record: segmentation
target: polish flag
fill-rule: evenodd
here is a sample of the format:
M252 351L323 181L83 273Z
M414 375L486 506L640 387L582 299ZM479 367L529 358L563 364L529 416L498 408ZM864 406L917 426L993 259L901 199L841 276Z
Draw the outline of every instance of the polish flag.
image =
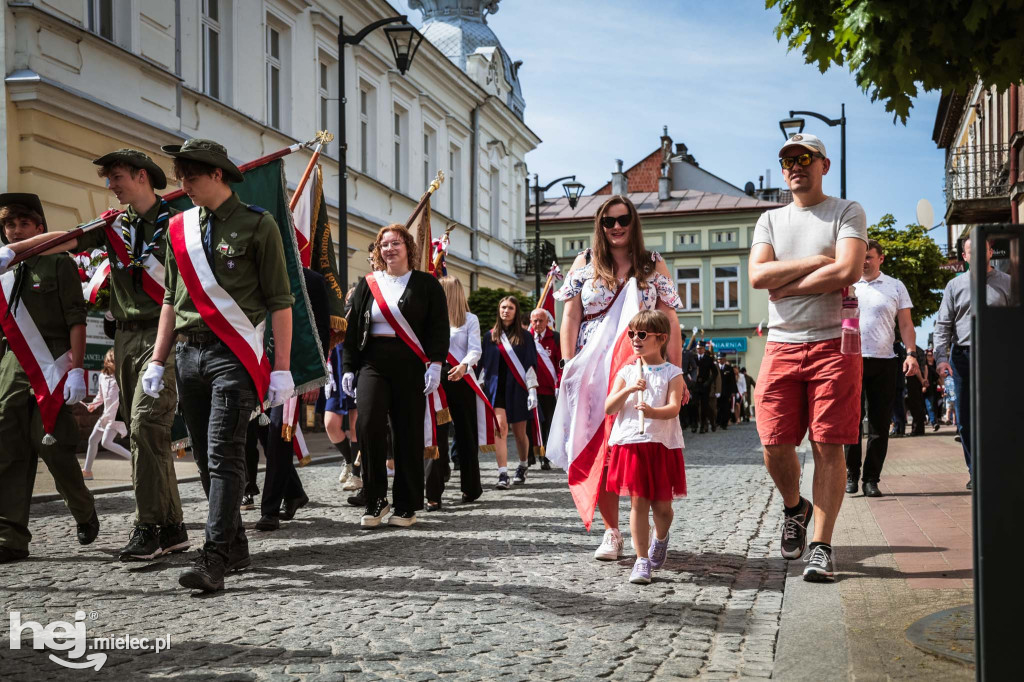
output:
M568 472L569 486L574 502L586 528L590 529L596 507L607 455L607 442L615 416L605 416L605 400L619 370L636 359L626 334L629 321L640 310L639 293L635 279L631 278L621 296L617 298L581 351L564 365L559 399L556 405L545 454L552 463Z
M763 336L763 329L764 319L762 319L759 323L756 330L758 337Z

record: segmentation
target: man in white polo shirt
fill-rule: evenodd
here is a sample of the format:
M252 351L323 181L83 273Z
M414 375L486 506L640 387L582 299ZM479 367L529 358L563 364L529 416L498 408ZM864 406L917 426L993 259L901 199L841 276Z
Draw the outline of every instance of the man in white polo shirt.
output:
M864 264L863 276L854 286L859 301L862 354L863 361L861 431L865 413L868 418L867 453L862 462L861 433L856 444L846 446L847 493L857 493L858 479L862 475L864 496L881 497L878 485L887 450L890 419L898 385L898 372L902 371L907 377L920 374L915 354L916 346L916 334L911 315L912 302L905 286L902 282L881 272L880 268L885 258L882 246L872 238L868 243ZM908 354L901 368L899 359L894 352L895 330L897 323Z

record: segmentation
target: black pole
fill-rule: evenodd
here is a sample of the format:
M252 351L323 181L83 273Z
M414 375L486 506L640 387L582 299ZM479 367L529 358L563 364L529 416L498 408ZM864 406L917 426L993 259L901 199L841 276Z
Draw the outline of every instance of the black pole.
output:
M338 273L339 281L347 292L349 286L348 271L347 194L347 156L345 74L346 56L345 49L346 45L344 36L343 17L339 15L338 50L338 88L339 112L338 116L339 162L339 196Z
M841 106L841 116L840 120L841 136L841 198L846 199L847 195L846 176L846 131L845 102Z
M540 249L540 238L541 230L539 212L540 192L539 177L535 175L535 184L534 188L535 196L535 279L536 295L535 306L540 304L539 298L541 291L541 269L542 267Z

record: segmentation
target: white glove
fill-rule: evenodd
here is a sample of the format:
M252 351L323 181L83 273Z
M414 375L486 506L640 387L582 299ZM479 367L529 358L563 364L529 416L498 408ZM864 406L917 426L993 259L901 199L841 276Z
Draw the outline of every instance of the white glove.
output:
M5 272L10 263L16 255L13 250L6 246L0 247L0 272Z
M163 379L165 367L151 362L147 366L142 379L143 392L147 395L153 398L159 398L161 392L164 387L164 383Z
M537 392L536 388L531 388L528 395L527 404L528 410L533 410L537 408L538 402Z
M294 382L290 371L272 371L270 377L270 381L267 393L267 397L270 407L281 405L294 394Z
M715 398L718 398L722 395L719 393L715 393Z
M425 384L424 395L428 395L436 391L440 385L441 363L431 363L428 367L425 373L424 378Z
M332 373L328 377L328 382L324 388L324 393L325 399L330 397L336 392L338 388L335 382Z
M73 405L82 401L86 396L86 388L84 376L84 369L80 368L69 369L65 382L63 398L66 405Z
M355 375L351 372L345 372L341 381L341 388L344 393L350 397L355 398Z

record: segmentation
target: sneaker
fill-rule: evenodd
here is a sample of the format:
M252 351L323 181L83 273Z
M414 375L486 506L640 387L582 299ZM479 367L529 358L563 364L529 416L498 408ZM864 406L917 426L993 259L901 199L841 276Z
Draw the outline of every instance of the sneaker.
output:
M93 474L91 470L82 469L82 473L84 481L85 480L94 480L94 478Z
M541 459L541 470L551 470L552 468L550 461L545 455Z
M229 552L229 558L225 569L227 573L240 571L251 566L251 557L248 548L247 541L243 544L234 543Z
M222 590L224 586L225 565L223 559L216 553L200 549L192 566L184 570L179 577L179 584L183 587L201 590L205 592L214 592Z
M387 521L389 526L408 527L415 524L418 521L414 512L394 512Z
M833 551L830 546L822 544L815 544L806 560L807 565L803 573L803 580L811 582L829 582L834 580L834 570Z
M659 541L656 537L656 532L652 536L652 541L649 550L649 557L652 569L660 569L667 559L668 543L669 538L667 536L664 541Z
M187 550L190 544L186 528L184 523L161 526L159 532L159 540L161 555L179 552Z
M525 484L528 466L521 463L517 468L514 476L511 482L515 485L520 485Z
M802 510L792 515L786 514L784 520L781 544L781 553L784 558L791 560L801 557L806 546L806 538L807 528L810 524L813 512L813 507L809 501L801 497L801 501L803 506Z
M342 487L343 490L348 491L357 491L362 489L363 483L360 476L352 474L345 483Z
M372 502L367 506L364 514L361 519L361 526L366 527L374 527L379 526L383 519L391 509L386 498L381 498Z
M345 464L339 476L339 484L342 484L342 486L347 483L349 479L352 475L352 466L349 464Z
M651 580L652 567L650 559L641 558L637 558L631 573L630 579L630 583L637 584L649 584Z
M95 540L99 533L100 525L96 511L94 510L92 516L87 522L77 524L76 534L78 541L81 545L89 545Z
M251 494L245 494L242 499L240 506L241 510L251 510L255 509L254 496Z
M510 481L507 472L500 472L498 475L498 480L493 489L500 490L508 490L510 487Z
M131 532L128 544L120 550L119 560L124 561L147 561L158 557L162 554L160 544L160 534L157 526L152 524L140 524L135 526Z
M619 530L610 528L605 531L601 545L597 549L594 554L595 560L608 561L615 561L622 555L623 547L623 539Z

